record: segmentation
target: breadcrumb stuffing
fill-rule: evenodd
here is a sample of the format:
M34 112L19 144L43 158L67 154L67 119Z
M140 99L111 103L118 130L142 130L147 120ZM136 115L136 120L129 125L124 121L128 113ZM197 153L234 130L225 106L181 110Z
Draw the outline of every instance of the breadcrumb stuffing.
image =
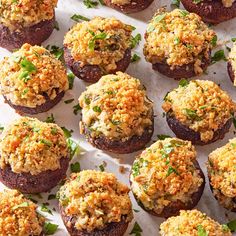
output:
M203 182L204 181L200 175L200 171L196 167L197 163L196 158L196 152L190 141L185 141L175 138L167 138L164 140L159 140L141 153L140 157L135 160L133 165L130 179L132 184L131 189L136 197L147 209L155 211L158 214L162 213L163 209L173 202L180 201L187 204L191 199L192 194L198 191Z
M173 217L168 218L165 222L160 225L160 235L163 236L198 236L202 235L213 236L230 236L232 235L229 229L226 225L221 225L217 222L212 219L205 214L197 210L192 210L184 211L186 210L181 210L179 216Z
M208 164L207 162L208 173L211 185L213 188L213 192L219 201L225 208L230 209L236 208L236 204L234 200L236 196L236 138L229 141L226 145L217 149L210 153Z
M38 207L34 203L27 199L19 192L15 190L5 190L2 192L0 192L0 236L30 236L34 235L35 236L39 236L42 232L43 226L45 219L37 213L36 208Z
M2 170L8 165L10 165L12 171L16 173L28 172L32 174L32 175L36 175L44 171L51 170L55 170L60 168L60 158L69 158L67 145L65 137L63 131L59 126L55 124L42 122L36 119L27 117L23 117L12 123L12 124L5 128L0 138L0 166Z
M234 86L236 86L236 44L235 42L229 54L229 61L231 64L235 79L234 82Z
M123 221L129 222L133 219L132 206L128 193L129 193L129 188L118 181L114 174L110 173L101 172L93 170L86 170L76 174L72 174L69 180L61 188L59 192L59 202L64 208L66 215L76 217L75 226L76 230L84 230L90 232L96 229L103 229L110 223Z
M173 69L177 66L185 65L190 63L194 63L195 71L198 74L203 72L199 64L201 64L202 57L209 58L209 53L212 47L211 42L215 35L214 31L208 28L208 26L203 22L199 16L193 13L190 13L184 10L176 9L170 12L166 12L164 8L158 11L149 24L145 36L146 42L144 46L144 54L147 60L153 64L158 63L167 63Z
M235 1L236 0L222 0L222 2L225 8L226 7L231 7Z
M211 81L195 80L189 82L186 86L180 86L166 95L164 104L162 106L165 112L169 112L180 122L196 132L200 132L200 137L203 142L206 142L212 139L215 131L222 127L231 117L236 110L236 106L235 104L227 93L221 89L218 85Z
M118 5L123 5L130 4L132 0L111 0L111 3Z
M57 5L58 0L1 0L0 9L0 23L12 30L20 31L21 28L25 27L29 27L38 23L45 20L51 20L54 16L54 9Z
M81 62L80 66L88 65L98 65L103 70L104 74L114 71L117 67L116 63L124 57L126 50L130 48L131 35L132 31L132 27L123 23L115 18L108 18L96 17L91 20L76 24L66 35L64 41L64 46L70 50L72 55L75 60Z
M39 46L32 46L28 44L24 44L21 49L15 52L9 57L5 57L0 63L0 93L13 103L15 105L17 105L34 108L45 103L47 98L54 100L59 93L67 90L69 86L66 70L61 61L60 61L46 49Z
M79 99L79 103L82 108L82 123L91 131L93 136L103 135L106 137L113 139L120 139L125 140L135 135L141 136L146 129L152 125L152 111L153 105L151 101L147 98L145 90L138 79L132 77L127 74L118 71L115 75L108 75L104 76L96 83L87 87L86 91L82 93Z

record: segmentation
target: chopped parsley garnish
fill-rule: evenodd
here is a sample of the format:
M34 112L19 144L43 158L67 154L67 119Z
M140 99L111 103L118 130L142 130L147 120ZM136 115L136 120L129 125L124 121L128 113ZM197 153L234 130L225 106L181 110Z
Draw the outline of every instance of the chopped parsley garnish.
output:
M132 64L134 62L135 62L139 61L141 58L139 55L135 54L134 53L131 59Z
M200 120L200 118L197 114L196 110L188 109L190 108L185 108L184 110L186 114L188 117L189 118L192 120Z
M223 224L222 227L223 231L226 232L230 231L230 230L227 224Z
M81 20L84 21L89 21L90 19L81 15L77 14L73 14L75 15L71 16L71 19L77 22L80 22Z
M31 79L31 75L32 73L37 71L37 69L33 63L29 61L26 57L25 57L21 60L20 65L22 69L22 73L19 75L19 79L24 81L26 83Z
M98 166L101 172L104 172L105 171L105 167L104 164L102 164Z
M29 206L29 202L24 202L20 204L13 207L12 210L17 210L15 209L27 207Z
M171 5L172 5L178 8L180 7L180 0L173 0L171 1Z
M69 89L72 89L73 87L75 76L72 72L71 72L67 74L67 76L69 84Z
M216 51L212 57L211 56L211 60L212 64L213 64L221 60L227 61L225 60L227 60L223 49Z
M53 215L52 211L48 208L49 203L48 205L48 203L43 203L41 207L41 211L43 212L50 213L48 214Z
M45 222L43 228L43 232L47 235L52 235L57 231L58 227L58 225L50 223L51 222Z
M132 35L131 42L131 49L135 48L139 43L140 42L142 38L141 39L141 35L139 32L137 35L133 37Z
M4 128L0 123L0 131L1 133L4 129Z
M73 140L70 138L68 138L67 141L67 145L70 153L70 157L71 159L76 155L79 153L80 149L78 143Z
M159 140L163 140L167 138L170 138L171 136L163 134L159 134L161 135L157 135L157 136Z
M211 43L214 48L217 44L217 35L216 35L212 38Z
M89 44L88 46L90 50L94 51L95 49L96 40L103 40L107 38L108 37L106 33L104 32L98 33L100 34L95 34L93 31L89 30L88 31L93 37L94 38L90 39Z
M95 8L98 4L98 2L97 1L89 0L83 0L84 5L88 8Z
M46 118L45 122L48 123L55 123L55 119L53 114L52 114Z
M55 194L51 194L49 195L48 196L48 200L51 200L56 199L56 195Z
M53 146L52 145L52 142L45 139L41 139L40 142L41 143L49 147Z
M231 232L236 232L236 220L233 220L229 222L228 221L227 225Z
M171 166L169 166L167 172L166 177L167 177L173 173L176 173L174 174L179 175L176 169Z
M162 14L161 14L155 17L153 21L156 23L162 22L165 17L166 17L166 13ZM148 25L147 31L148 33L154 31L155 30L155 26L153 24L149 24L149 27Z
M75 132L73 130L69 130L65 127L61 127L63 131L66 138L70 138L71 137L73 132Z
M80 163L78 162L74 163L73 162L70 166L71 172L76 173L77 173L81 171Z
M98 106L94 106L93 109L94 113L95 112L101 113L102 111L100 107Z
M140 173L140 168L145 167L148 165L148 161L143 159L144 158L140 158L136 160L133 165L132 170L132 175L135 177L139 175Z
M73 99L69 99L64 101L65 104L69 104L73 102L75 100Z
M188 85L189 83L189 81L185 79L181 79L179 83L180 88L181 87L184 87Z
M208 234L202 225L198 225L197 228L198 231L197 232L198 236L208 236Z
M73 107L73 112L76 116L80 110L82 110L81 106L78 104L74 106Z
M135 223L132 230L131 229L130 235L132 235L132 234L136 236L141 236L141 234L143 231L139 224L137 223L139 222L135 222Z
M174 45L178 45L180 43L180 39L177 37L175 37L174 41Z
M63 59L63 57L64 53L63 48L61 48L55 45L49 46L51 45L47 45L46 50L47 48L50 52L50 53L54 55L57 59L62 61Z
M236 42L236 38L232 38L231 40L232 42Z
M54 30L55 28L58 32L60 30L58 21L55 20L54 23Z
M188 11L184 10L179 10L182 16L184 16L184 17L188 15L190 13Z

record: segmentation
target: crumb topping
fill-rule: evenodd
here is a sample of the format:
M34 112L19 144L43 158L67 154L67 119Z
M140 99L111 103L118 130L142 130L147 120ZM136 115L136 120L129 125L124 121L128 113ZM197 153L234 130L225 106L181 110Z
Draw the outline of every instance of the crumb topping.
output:
M132 77L127 74L121 72L117 72L116 75L108 75L104 76L95 84L89 86L85 92L83 92L79 99L80 106L82 107L82 121L85 125L91 131L93 136L103 135L112 139L127 139L134 135L141 136L146 128L150 127L152 124L152 109L153 105L151 101L147 98L145 90L138 79Z
M230 97L225 91L221 90L219 86L211 81L195 80L191 81L184 86L180 86L169 93L167 95L164 100L166 100L162 106L165 112L170 112L170 115L173 115L180 122L196 132L200 132L200 137L203 142L206 142L212 139L215 131L223 126L229 120L236 109L235 104Z
M16 173L28 172L35 175L47 170L55 170L60 168L60 159L68 157L68 152L66 140L63 131L60 127L55 124L42 122L36 119L27 117L22 117L5 128L0 138L0 166L3 170L7 165L10 165L12 171Z
M229 54L229 61L231 64L232 68L235 78L236 78L236 44L235 42ZM236 86L236 79L234 81L234 86Z
M225 146L218 148L212 152L209 156L209 160L207 166L211 185L213 188L213 193L221 203L223 205L228 209L232 209L236 207L236 204L234 200L236 196L236 138L229 141Z
M96 229L103 229L110 223L115 222L119 222L123 220L130 222L133 218L131 201L128 194L129 192L129 188L118 181L114 174L90 170L86 170L76 174L72 174L69 180L61 188L59 192L59 202L64 208L66 215L72 216L76 218L75 227L79 230L85 230L90 232Z
M161 213L165 207L178 200L184 203L191 201L191 195L197 191L203 182L199 169L197 169L196 152L190 141L185 141L175 138L167 138L164 140L159 140L141 153L140 157L135 160L132 169L131 177L130 179L132 184L131 187L134 194L144 206L146 208L150 210L154 210L157 214Z
M180 215L178 216L168 218L167 220L160 225L160 235L163 236L198 236L202 235L201 236L205 235L210 236L230 236L232 235L229 229L226 225L221 225L206 215L206 214L194 209L195 210L187 210L189 211L182 210L180 211Z
M222 2L225 8L226 7L231 7L235 1L236 0L222 0Z
M88 65L99 65L102 69L105 75L111 72L117 68L116 63L122 59L123 59L126 50L130 48L131 35L132 31L132 27L123 23L115 18L108 18L96 17L91 20L76 24L66 35L64 41L64 45L70 50L73 57L76 61L80 61L80 66Z
M24 44L21 49L15 52L9 57L5 57L3 61L0 62L0 93L13 103L15 105L30 107L34 108L35 107L44 104L48 99L53 100L59 93L68 90L68 82L66 70L61 61L60 61L45 48L38 46L32 46L28 44Z
M51 20L54 16L54 8L56 7L58 0L1 0L0 3L0 23L7 27L11 30L15 30L19 31L21 28L25 27L29 27L38 23L45 20Z
M199 16L193 13L190 13L184 10L176 9L170 12L166 12L165 9L161 9L156 14L149 24L145 36L146 42L144 46L144 54L147 60L153 64L158 63L166 63L173 68L176 66L182 66L190 63L194 63L196 73L202 73L202 69L200 68L202 57L209 58L209 53L212 47L211 42L215 35L214 31L209 29L207 25L203 22Z
M2 192L0 192L0 235L3 236L9 235L14 236L39 236L42 232L42 227L45 220L44 217L40 216L36 211L37 205L32 202L24 197L21 193L15 190L5 190Z
M130 4L132 0L111 0L111 3L114 4L119 5L123 5Z

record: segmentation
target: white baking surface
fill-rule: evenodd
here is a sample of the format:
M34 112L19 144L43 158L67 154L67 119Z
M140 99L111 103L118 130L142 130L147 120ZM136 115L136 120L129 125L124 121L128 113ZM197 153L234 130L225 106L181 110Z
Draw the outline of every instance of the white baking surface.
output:
M73 138L78 141L83 150L81 155L75 156L72 162L79 161L82 169L100 169L97 167L105 161L107 164L106 171L115 173L120 181L129 184L128 178L130 167L135 157L139 153L133 153L129 155L118 155L97 150L87 143L84 138L79 133L79 126L80 114L74 116L72 106L77 104L77 100L87 84L78 79L75 79L74 88L68 91L62 101L49 112L34 116L44 121L52 112L53 113L57 124L74 130ZM143 37L147 24L157 8L166 5L170 10L170 0L163 1L157 0L147 9L139 13L128 15L123 14L104 6L99 5L96 9L87 9L84 5L82 0L60 0L56 12L56 16L60 27L60 31L55 30L51 36L43 45L55 45L62 46L63 39L64 35L75 22L69 18L74 14L80 14L90 18L97 16L104 16L109 17L114 16L123 21L136 27L134 34L141 33ZM168 134L174 136L162 115L162 111L161 107L164 95L170 90L178 86L178 81L166 77L152 70L151 65L145 61L142 52L144 39L134 51L143 58L138 63L134 63L129 66L127 73L140 79L147 89L148 96L154 101L155 119L155 130L152 141L157 139L157 134ZM210 216L222 223L225 223L232 219L236 219L236 214L228 212L218 205L210 190L208 180L207 180L203 196L196 208L205 212ZM129 235L135 221L139 223L143 231L142 236L159 235L159 225L164 219L155 217L150 215L138 207L131 193L133 208L141 211L134 213L134 220L130 225L125 235ZM235 87L233 87L227 73L226 62L221 61L209 67L206 74L198 78L212 80L219 84L225 90L236 100ZM232 126L229 132L224 139L203 147L197 147L198 159L206 177L206 169L205 164L208 154L214 149L227 143L228 139L234 137L234 127ZM212 27L217 33L219 39L224 41L236 36L236 19ZM3 99L0 97L0 124L5 125L15 119L18 115L7 105L3 103ZM65 235L69 235L66 230L58 213L53 210L53 216L43 213L50 221L59 225L59 229L55 235L60 236ZM58 211L56 200L47 201L47 197L49 193L43 194L44 199L39 199L37 196L33 198L39 201L39 205L43 202L50 202L50 209L55 207ZM7 51L0 48L0 59L7 55L11 54ZM63 101L73 98L76 99L74 103L66 105ZM126 169L125 174L121 174L119 170L120 162ZM56 193L58 188L54 188L50 193ZM0 191L5 187L0 184ZM231 42L227 44L231 47Z

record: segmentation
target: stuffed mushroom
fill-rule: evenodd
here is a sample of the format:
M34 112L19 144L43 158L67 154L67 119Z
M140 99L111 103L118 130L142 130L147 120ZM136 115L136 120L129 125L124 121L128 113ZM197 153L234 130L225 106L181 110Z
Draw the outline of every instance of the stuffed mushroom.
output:
M221 23L221 22L229 20L235 17L236 17L236 1L234 0L200 0L196 1L192 0L181 0L182 3L187 10L195 13L202 17L203 21L208 23L215 24Z
M204 213L201 212L197 210L187 210L189 211L182 210L178 216L172 217L168 219L160 225L160 236L215 236L232 236L232 234L226 224L221 225L217 222L209 217Z
M143 10L149 6L153 1L154 0L104 0L104 3L108 6L113 8L124 13L134 13Z
M236 137L228 142L225 146L218 148L210 153L208 160L207 166L210 185L213 193L219 203L227 209L236 212L236 172L235 168L236 158Z
M57 4L57 0L2 0L0 6L0 47L2 47L12 51L21 47L24 43L28 43L32 45L39 45L48 38L51 34L54 28L55 22L55 15L54 10Z
M196 80L188 82L186 81L181 82L178 88L173 90L166 95L162 107L166 113L166 119L169 126L176 136L182 139L192 141L193 144L203 145L211 143L219 139L222 139L229 130L232 123L232 116L236 110L236 105L227 93L221 89L218 85L211 81Z
M153 69L169 77L177 79L184 78L189 78L203 73L207 68L211 61L211 57L212 41L216 36L213 30L209 29L208 27L201 19L198 15L180 9L176 9L170 12L166 12L165 9L160 9L153 18L149 24L145 36L146 42L144 46L144 53L146 60L152 64Z
M131 40L132 26L125 24L114 18L108 18L96 17L91 20L76 24L66 35L64 41L64 53L65 61L67 65L77 77L87 82L93 83L98 81L103 75L120 71L124 72L130 64L131 58Z
M130 189L125 185L119 182L113 174L91 170L86 170L79 173L73 174L61 188L58 193L59 205L61 216L66 227L71 236L96 236L100 235L109 236L123 236L129 224L133 217L132 210L132 205L128 194Z
M181 209L191 209L195 207L200 199L204 189L205 181L204 175L196 159L196 152L190 141L186 141L175 138L167 138L164 140L159 140L142 152L140 156L134 161L130 175L131 189L137 201L142 208L153 215L167 218L178 214Z
M39 214L38 215L37 209L37 205L31 201L27 199L19 192L15 190L5 190L2 192L0 192L0 232L2 236L10 235L15 236L44 236L43 227L45 220L45 218Z
M141 84L139 80L121 72L117 72L117 74L104 76L96 83L88 87L86 91L82 93L79 99L79 103L82 109L82 119L80 123L80 132L85 135L88 141L97 148L116 153L130 153L143 148L150 140L152 136L154 127L153 114L153 104L147 97L145 89Z
M236 80L235 82L236 74L236 43L235 43L232 48L229 54L229 59L227 64L228 72L230 78L234 85L235 87L236 85Z
M22 117L5 128L0 138L0 181L8 187L11 188L16 189L24 193L36 193L45 192L51 189L59 183L59 182L66 177L66 173L69 163L69 153L65 136L62 129L55 124L42 122L36 119L26 117Z
M68 88L68 80L66 70L62 63L56 57L43 47L37 46L32 46L28 44L24 44L21 49L15 52L9 57L5 57L0 63L0 92L3 96L6 102L19 113L35 114L47 111L57 104L61 99Z

